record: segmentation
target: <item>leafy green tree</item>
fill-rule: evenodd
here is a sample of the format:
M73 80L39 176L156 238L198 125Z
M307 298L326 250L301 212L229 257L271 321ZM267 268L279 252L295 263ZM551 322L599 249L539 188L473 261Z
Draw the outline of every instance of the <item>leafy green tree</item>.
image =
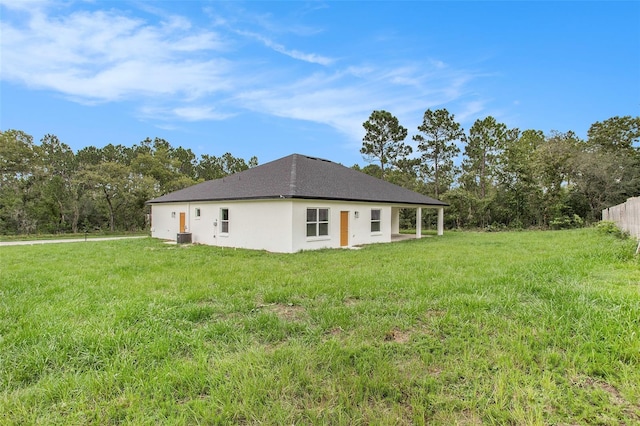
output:
M564 133L558 132L552 132L536 150L534 161L538 183L543 194L541 204L543 217L542 221L544 226L549 225L552 221L566 216L570 217L574 214L568 202L570 185L574 176L573 160L581 148L582 142L572 131Z
M243 158L234 157L231 153L227 152L227 153L223 154L221 158L224 173L227 175L247 170L249 166Z
M201 156L201 158L195 168L195 175L198 180L209 180L222 178L230 174L246 170L251 167L255 167L258 163L257 157L252 157L248 164L244 159L238 158L227 152L220 157L205 154Z
M106 215L110 232L116 231L117 217L123 218L127 216L128 210L136 207L136 199L135 195L136 191L140 191L140 185L145 185L145 178L139 175L132 174L126 165L109 161L93 166L89 166L84 169L80 176L87 184L93 193L93 198L104 202L103 207L106 211ZM121 228L127 228L127 224L125 220L119 221ZM148 191L149 181L147 178L146 187L142 191Z
M498 172L498 196L503 214L499 220L503 223L514 228L526 227L540 225L541 221L540 208L542 193L537 181L535 162L536 150L545 143L545 137L542 131L532 130L526 130L517 137L508 139L499 159L500 166Z
M76 159L79 169L89 165L96 165L104 161L105 161L104 155L102 149L99 149L94 146L89 146L79 150L76 154Z
M32 172L32 163L35 153L35 148L33 142L33 137L22 131L10 129L6 131L0 131L0 172L3 181L19 177L23 177Z
M640 117L624 116L626 117L613 117L603 121L594 123L589 129L586 143L579 144L577 151L572 158L570 167L572 172L571 200L574 208L588 221L600 220L601 212L604 208L624 202L627 198L640 195L640 121ZM581 204L585 206L585 210L579 210Z
M377 178L381 179L382 177L382 172L381 167L375 164L370 164L366 166L361 168L359 165L355 164L352 168L353 169Z
M396 161L395 167L387 172L387 180L390 182L395 184L417 192L426 193L427 191L423 181L419 181L418 177L418 173L420 166L420 159L408 159L404 158Z
M147 228L149 225L148 221L146 201L147 201L157 196L156 189L156 182L152 177L146 176L131 176L127 186L126 200L125 201L126 208L121 210L118 215L121 219L121 222L126 229L134 231Z
M128 167L124 164L113 162L105 162L99 164L86 167L82 172L80 176L86 182L93 192L93 198L97 200L102 200L107 211L109 230L113 232L116 228L116 213L118 209L126 203L127 194L131 176Z
M42 138L39 145L34 144L31 136L16 130L0 131L0 232L7 234L41 232L78 232L79 228L90 229L107 225L110 230L125 229L143 229L146 225L146 201L159 195L193 184L201 166L190 149L174 148L166 140L159 138L147 138L133 147L109 144L100 149L90 145L75 153L54 135L48 134ZM213 157L222 176L258 165L257 157L252 157L248 162L227 153L220 157Z
M71 177L69 184L69 188L71 204L70 206L71 212L71 230L74 234L79 232L80 219L87 209L87 205L89 201L88 196L88 185L81 177L81 173L77 172Z
M152 177L157 182L156 186L158 195L168 193L191 185L196 182L194 178L196 166L194 163L193 154L188 150L181 149L177 158L175 149L171 146L169 142L160 138L155 138L152 142L148 137L133 149L133 157L131 161L131 170L140 176Z
M640 116L635 117L627 116L620 117L616 116L603 121L592 124L588 132L588 144L594 149L612 152L623 152L637 154L640 149Z
M111 162L126 165L130 165L132 160L135 156L135 152L132 148L124 146L120 144L114 145L110 143L105 146L100 150L101 156L101 162Z
M69 146L58 139L56 135L48 134L42 138L37 154L38 158L38 171L37 176L40 181L38 186L40 190L39 207L40 216L39 221L43 224L48 224L46 232L57 232L65 231L72 227L74 198L72 194L71 181L76 169L75 155Z
M382 178L386 180L386 170L389 166L393 167L396 166L398 160L404 159L412 153L412 148L403 142L406 138L408 133L406 128L400 125L398 119L389 112L382 110L374 110L367 121L363 123L366 133L363 139L363 145L360 151L368 162L379 161L380 165Z
M640 196L640 117L623 116L625 117L613 117L602 122L596 122L589 128L586 152L594 155L583 154L576 161L577 174L575 178L575 183L590 202L591 211L590 215L595 219L600 217L602 209L623 202L630 197ZM593 179L602 183L606 191L602 195L589 194L597 186Z
M424 114L422 123L417 129L422 133L413 136L413 140L418 142L417 148L421 155L423 165L422 169L427 178L433 181L434 194L437 199L442 192L449 189L455 178L454 158L460 151L456 144L457 141L464 141L465 135L461 125L455 121L455 116L444 109L433 110L427 109Z
M194 180L196 179L196 165L197 163L195 154L189 149L185 149L182 147L177 147L171 151L171 156L176 162L177 167L177 171L182 175Z
M0 232L7 234L26 233L34 232L38 223L30 214L30 206L36 197L30 195L33 182L35 152L37 148L33 142L33 137L22 131L10 129L6 131L0 131Z
M574 177L569 200L573 212L579 214L588 221L592 222L600 219L601 212L604 208L626 201L622 182L625 172L624 160L619 158L613 153L604 151L592 152L581 150L574 155L571 160L572 173ZM580 210L580 204L586 207Z
M56 135L48 134L41 139L41 143L38 151L40 159L40 164L43 169L48 176L54 175L61 176L68 179L75 169L75 155L70 147L66 144L60 141Z
M195 168L196 170L196 179L199 180L204 181L222 178L225 174L223 166L220 160L217 156L207 154L203 154L200 159Z
M463 172L465 176L466 185L469 189L473 188L477 191L479 198L484 199L487 197L489 189L497 172L498 160L505 146L507 135L507 128L505 124L497 122L493 117L489 116L482 120L476 120L470 130L464 152L465 158L463 162Z
M534 161L536 165L541 186L546 193L555 193L559 192L563 185L570 184L572 177L572 159L578 151L581 142L572 131L566 133L552 132L550 136L546 138L545 142L537 148Z
M473 201L473 217L475 217L477 226L485 227L491 220L491 206L496 196L496 188L498 177L500 173L500 158L508 141L516 137L518 130L508 130L505 124L497 122L493 117L489 116L484 119L475 121L469 132L464 151L464 159L462 163L462 173L460 180L463 189L474 195L466 197Z
M475 194L462 187L458 186L453 188L442 195L442 200L448 203L449 207L445 209L445 213L448 225L460 229L470 226L475 226L477 222L475 216L479 203Z

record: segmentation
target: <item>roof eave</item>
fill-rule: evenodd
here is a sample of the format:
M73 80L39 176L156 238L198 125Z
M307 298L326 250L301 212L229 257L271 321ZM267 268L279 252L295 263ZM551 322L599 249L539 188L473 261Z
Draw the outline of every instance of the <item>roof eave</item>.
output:
M420 206L435 207L447 207L450 205L442 202L438 203L426 203L412 202L393 200L378 199L374 200L338 197L324 197L314 196L292 195L270 195L268 196L231 197L217 198L196 198L180 200L171 200L161 201L151 200L146 202L146 204L184 203L205 202L215 202L253 200L295 199L338 201L369 203L392 204L401 207L405 206L408 208L412 208Z

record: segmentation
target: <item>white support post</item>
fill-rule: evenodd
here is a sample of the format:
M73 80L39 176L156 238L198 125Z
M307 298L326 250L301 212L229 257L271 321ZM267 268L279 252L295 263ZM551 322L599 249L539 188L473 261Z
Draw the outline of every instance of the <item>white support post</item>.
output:
M416 239L418 239L422 237L421 227L422 225L422 209L423 208L419 207L416 210Z
M437 230L437 234L438 236L442 236L444 231L444 207L439 207L438 209Z

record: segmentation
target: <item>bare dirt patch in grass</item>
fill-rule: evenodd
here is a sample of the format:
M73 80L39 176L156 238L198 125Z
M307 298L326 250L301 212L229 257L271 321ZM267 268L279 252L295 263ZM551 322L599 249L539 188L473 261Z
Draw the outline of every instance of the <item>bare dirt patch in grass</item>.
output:
M598 387L608 393L614 403L619 405L624 403L624 399L621 396L618 390L613 386L607 383L595 381L591 384Z
M447 314L447 311L443 309L429 309L424 313L425 318L436 318L441 317Z
M255 307L256 311L260 310L261 311L274 313L276 315L282 320L291 321L299 321L305 318L307 314L306 310L303 306L291 304L275 303L268 304L261 304Z
M640 421L640 406L630 404L622 395L616 387L604 381L594 379L589 377L574 380L574 385L575 385L581 388L585 388L598 389L603 391L608 395L610 403L622 408L627 417L636 421Z
M340 335L345 331L341 328L343 327L335 327L326 333L332 336L338 336Z
M427 370L431 376L436 377L440 376L444 369L443 367L436 365L431 365Z
M361 302L359 298L355 297L348 297L344 299L344 304L349 307L358 305Z
M384 341L391 342L399 343L401 344L408 343L411 337L411 331L402 330L395 328L386 333L384 337Z
M594 380L591 378L587 378L585 382L588 386L601 389L608 394L611 402L612 403L620 407L624 407L624 412L631 418L635 420L640 420L640 406L631 406L623 397L617 388L608 383L602 381Z
M456 424L461 425L481 425L483 424L482 420L478 414L472 411L467 409L460 412L456 419Z

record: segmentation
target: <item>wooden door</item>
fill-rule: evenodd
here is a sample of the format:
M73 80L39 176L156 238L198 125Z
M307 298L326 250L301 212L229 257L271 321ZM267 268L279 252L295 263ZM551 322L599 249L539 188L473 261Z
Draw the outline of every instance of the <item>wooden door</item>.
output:
M349 211L340 211L340 246L343 247L348 246L349 236L349 223L348 225L349 217Z
M180 212L180 216L179 219L180 223L179 225L180 233L184 233L185 231L186 220L186 216L185 212Z

